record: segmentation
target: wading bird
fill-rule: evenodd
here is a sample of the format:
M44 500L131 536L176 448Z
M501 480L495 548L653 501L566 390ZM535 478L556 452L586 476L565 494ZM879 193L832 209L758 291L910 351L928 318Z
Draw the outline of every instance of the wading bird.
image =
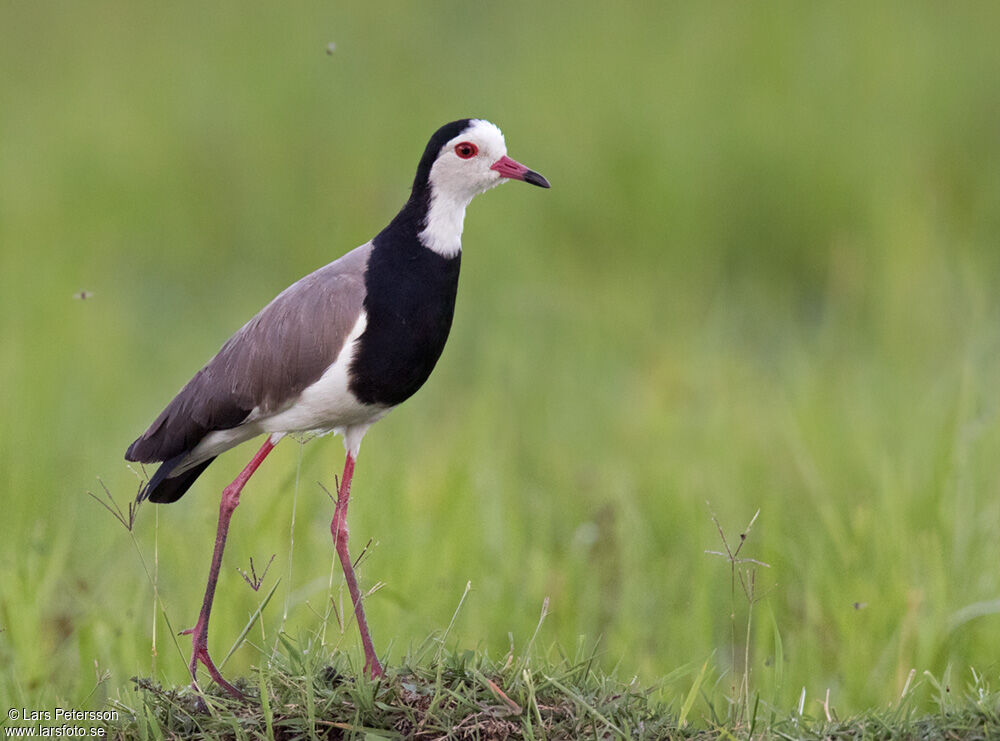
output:
M383 672L371 640L348 547L347 509L353 472L361 441L370 426L421 388L440 357L452 324L461 256L461 238L466 207L475 196L510 178L549 188L545 178L507 156L503 134L494 124L481 119L464 119L442 126L431 138L418 165L410 197L392 221L370 241L291 285L241 328L183 388L125 454L127 461L162 462L137 499L165 503L177 501L218 454L264 433L268 437L244 469L222 492L216 540L202 607L196 625L185 633L192 635L193 652L189 667L194 681L199 660L218 684L238 698L242 693L220 675L207 650L208 624L230 521L246 482L282 437L289 433L334 431L343 435L346 458L330 530L351 596L364 650L366 674L379 677Z

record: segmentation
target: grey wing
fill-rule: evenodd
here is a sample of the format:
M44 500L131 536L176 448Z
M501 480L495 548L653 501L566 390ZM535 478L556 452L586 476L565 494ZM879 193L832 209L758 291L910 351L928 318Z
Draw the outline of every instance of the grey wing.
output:
M371 250L369 242L298 281L280 294L226 342L220 350L184 387L167 406L145 433L127 449L125 460L145 462L165 461L190 451L210 432L239 426L255 410L265 414L278 410L295 399L302 390L317 380L336 359L363 308L365 294L364 275Z

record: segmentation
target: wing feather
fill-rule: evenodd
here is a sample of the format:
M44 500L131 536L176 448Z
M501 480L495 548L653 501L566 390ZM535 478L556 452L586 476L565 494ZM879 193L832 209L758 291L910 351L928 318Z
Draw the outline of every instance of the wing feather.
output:
M146 431L126 450L126 460L145 462L169 460L190 451L210 432L239 426L253 413L266 415L280 410L294 401L304 388L315 382L336 359L363 308L365 293L365 274L372 243L367 243L298 281L280 294L227 341L220 350L180 391Z

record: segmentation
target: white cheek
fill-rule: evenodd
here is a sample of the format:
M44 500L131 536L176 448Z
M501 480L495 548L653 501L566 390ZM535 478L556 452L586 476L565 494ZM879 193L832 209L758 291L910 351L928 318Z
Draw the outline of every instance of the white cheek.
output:
M508 180L502 177L501 177L499 173L493 170L488 170L484 178L484 190L491 189L506 182Z
M492 186L499 174L491 170L486 158L477 157L466 161L453 154L436 162L430 176L431 188L436 194L445 195L451 200L467 202L479 193Z

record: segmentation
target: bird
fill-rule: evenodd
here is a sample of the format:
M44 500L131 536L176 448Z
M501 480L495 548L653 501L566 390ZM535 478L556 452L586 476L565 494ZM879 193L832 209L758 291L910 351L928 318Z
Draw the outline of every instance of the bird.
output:
M431 136L419 161L409 197L393 219L374 238L291 284L237 331L188 382L125 453L126 461L161 464L138 492L137 502L169 503L178 501L217 456L244 442L266 434L264 442L241 472L222 492L215 544L202 606L195 626L183 632L192 636L192 654L188 667L195 688L199 661L218 685L237 699L243 694L220 674L208 651L208 625L230 523L246 482L285 435L301 433L342 434L346 454L330 529L351 597L365 657L364 674L375 679L385 674L371 639L348 546L347 510L354 470L363 437L371 426L415 393L429 377L443 351L453 320L462 253L462 235L466 208L475 196L512 179L548 189L551 184L541 175L509 157L501 129L484 119L468 118L446 123Z

